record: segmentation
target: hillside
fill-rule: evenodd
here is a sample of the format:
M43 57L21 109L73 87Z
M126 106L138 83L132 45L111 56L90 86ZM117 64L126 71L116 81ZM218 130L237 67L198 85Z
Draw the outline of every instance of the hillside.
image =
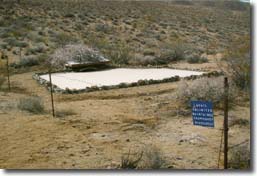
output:
M167 64L173 61L184 59L191 56L212 55L223 52L229 46L232 41L241 36L250 35L250 9L249 4L223 2L207 1L200 2L184 1L151 1L147 2L141 1L98 1L82 0L72 1L62 0L52 1L48 0L44 1L37 0L33 1L27 0L22 0L20 4L15 1L6 1L0 4L0 48L8 50L12 59L19 58L21 47L21 58L32 57L35 59L45 59L54 49L69 43L83 43L97 48L103 52L105 56L109 58L116 64L145 65ZM181 54L183 50L185 53Z

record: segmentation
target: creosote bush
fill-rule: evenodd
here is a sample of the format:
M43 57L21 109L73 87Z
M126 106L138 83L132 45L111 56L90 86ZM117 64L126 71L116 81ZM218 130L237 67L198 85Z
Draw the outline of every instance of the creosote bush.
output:
M44 107L43 102L41 98L36 96L33 96L29 97L21 98L18 103L18 108L22 110L30 112L36 114L44 113Z

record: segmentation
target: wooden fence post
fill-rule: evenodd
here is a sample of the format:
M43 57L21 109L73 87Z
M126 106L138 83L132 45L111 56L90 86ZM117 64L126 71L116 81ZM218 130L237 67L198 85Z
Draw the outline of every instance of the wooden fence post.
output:
M224 79L224 169L227 169L228 167L228 129L229 131L228 126L228 93L229 93L228 91L229 87L228 83L228 79L226 76Z
M51 74L51 67L49 70L49 74L50 88L51 98L52 110L52 114L54 118L55 116L54 102L53 95L52 81Z

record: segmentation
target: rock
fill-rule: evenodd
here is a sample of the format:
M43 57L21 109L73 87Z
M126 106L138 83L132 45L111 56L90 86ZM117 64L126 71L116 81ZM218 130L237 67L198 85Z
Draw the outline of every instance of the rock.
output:
M189 135L186 135L182 136L180 140L179 139L180 144L182 142L187 142L191 144L201 144L206 142L207 140L204 136L197 134L193 134Z

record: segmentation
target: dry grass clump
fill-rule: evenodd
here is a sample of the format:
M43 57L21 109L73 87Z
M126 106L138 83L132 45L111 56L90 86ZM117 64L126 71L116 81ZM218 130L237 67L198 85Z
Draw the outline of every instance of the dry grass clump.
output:
M24 111L26 111L36 114L40 114L45 112L44 106L43 102L41 98L36 96L33 96L29 97L21 98L18 103L18 108Z
M121 163L121 164L120 168L123 169L137 169L140 161L141 161L141 160L143 156L143 152L140 152L139 154L139 152L131 154L129 150L129 153L122 156Z
M124 169L158 169L165 168L166 164L166 160L165 160L163 155L160 150L160 149L154 146L150 145L143 148L140 152L136 152L132 154L130 152L127 154L122 156L121 168Z

